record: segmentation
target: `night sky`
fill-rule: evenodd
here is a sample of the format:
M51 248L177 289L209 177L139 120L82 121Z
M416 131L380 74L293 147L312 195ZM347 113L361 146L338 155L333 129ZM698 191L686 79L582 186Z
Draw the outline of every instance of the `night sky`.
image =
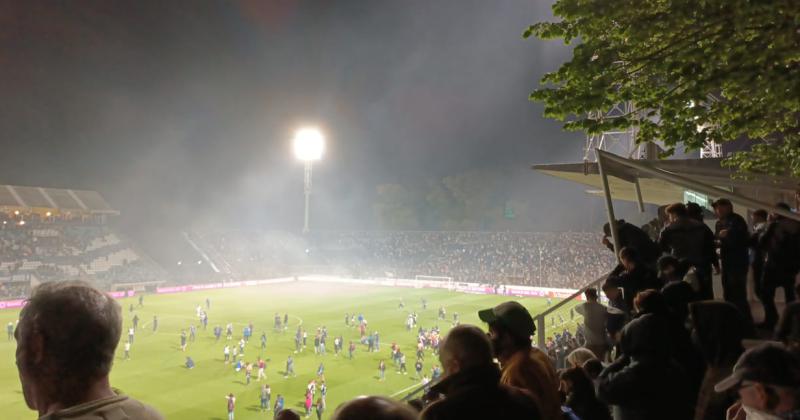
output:
M586 209L600 204L582 193L583 188L526 170L531 163L580 160L583 135L562 132L559 123L542 118L542 108L526 98L544 72L556 69L571 53L563 43L521 39L521 33L528 24L551 18L550 3L532 0L370 1L11 1L0 1L0 183L97 189L122 213L121 223L133 228L142 224L216 224L278 228L299 227L302 205L302 165L291 156L290 139L295 128L306 123L321 127L329 139L325 159L315 167L314 221L317 227L332 229L372 228L371 207L377 183L415 183L476 168L511 168L521 175L507 187L534 199L538 217L531 229L564 230L587 218Z

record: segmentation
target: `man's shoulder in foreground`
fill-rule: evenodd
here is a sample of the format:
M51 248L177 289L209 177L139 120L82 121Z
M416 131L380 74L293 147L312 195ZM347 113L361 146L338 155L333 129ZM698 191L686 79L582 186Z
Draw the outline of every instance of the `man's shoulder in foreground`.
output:
M156 420L164 420L163 416L153 408L125 395L117 393L117 395L110 397L81 404L51 413L40 418L39 420Z

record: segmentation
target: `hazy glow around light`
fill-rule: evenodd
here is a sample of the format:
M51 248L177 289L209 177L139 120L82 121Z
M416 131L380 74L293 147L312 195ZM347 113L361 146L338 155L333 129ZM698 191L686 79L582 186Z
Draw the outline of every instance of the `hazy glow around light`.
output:
M321 160L324 149L324 138L322 134L319 130L312 128L304 128L296 131L293 141L293 147L295 156L300 160L305 161Z

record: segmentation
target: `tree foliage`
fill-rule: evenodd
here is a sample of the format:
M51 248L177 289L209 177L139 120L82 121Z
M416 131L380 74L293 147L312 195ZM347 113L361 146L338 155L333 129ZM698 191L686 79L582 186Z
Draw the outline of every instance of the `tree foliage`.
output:
M480 169L450 175L440 179L430 180L423 186L410 186L395 184L382 184L377 186L373 210L379 224L382 228L403 230L418 229L474 230L514 228L521 223L525 223L529 207L524 197L510 197L506 187L510 180L510 175L502 170ZM515 221L504 218L506 208L512 209L515 215Z
M559 39L575 44L572 59L542 78L543 87L533 92L530 99L544 103L546 116L564 121L566 129L594 133L639 126L639 141L661 140L670 155L679 144L689 150L701 148L707 141L722 142L747 138L754 143L753 149L730 156L726 162L747 172L800 174L800 0L558 0L552 8L559 21L535 23L524 32L524 38ZM587 117L590 112L611 109L613 105L629 101L634 103L637 111L617 118L595 119Z

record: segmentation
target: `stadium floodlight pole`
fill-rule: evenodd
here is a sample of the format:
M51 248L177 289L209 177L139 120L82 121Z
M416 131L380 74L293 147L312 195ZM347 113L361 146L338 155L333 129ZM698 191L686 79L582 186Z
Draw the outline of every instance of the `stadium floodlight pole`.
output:
M309 226L310 210L310 199L312 188L312 163L322 158L325 140L323 135L318 129L312 128L302 128L296 132L293 141L293 147L295 156L305 164L304 175L304 191L305 201L303 234L310 232Z

